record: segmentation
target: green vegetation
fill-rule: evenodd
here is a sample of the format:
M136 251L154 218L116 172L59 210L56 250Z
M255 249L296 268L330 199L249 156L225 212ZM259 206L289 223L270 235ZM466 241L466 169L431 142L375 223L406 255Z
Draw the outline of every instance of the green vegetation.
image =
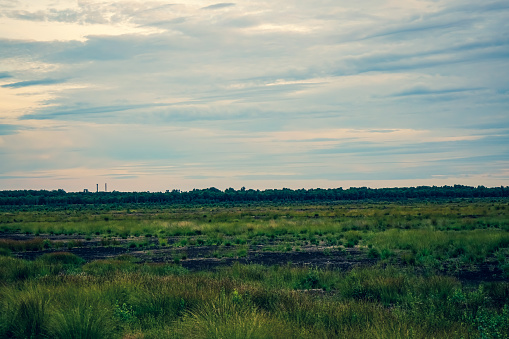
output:
M448 201L340 202L324 204L259 204L176 206L155 205L46 207L9 208L0 214L0 338L333 338L509 338L509 202L506 198L470 199Z
M124 260L95 261L84 265L68 259L40 260L28 262L13 258L2 257L0 263L3 284L0 288L0 336L17 338L40 337L120 338L125 337L162 338L274 338L345 337L360 338L371 337L392 338L396 337L507 338L509 331L509 282L482 283L477 286L466 285L451 277L432 275L422 276L409 269L386 267L361 268L343 272L285 266L236 265L211 272L192 273L172 264L140 265ZM19 275L21 266L27 272Z
M61 189L50 191L42 190L38 191L32 190L0 191L0 206L15 206L38 205L61 206L85 204L174 204L193 205L235 203L247 203L270 202L276 204L294 202L309 203L339 201L365 200L378 201L394 201L411 199L428 200L459 198L484 198L509 197L509 188L504 186L488 188L484 186L473 187L460 185L433 187L425 186L397 188L384 188L376 189L363 187L320 189L302 189L294 190L286 188L280 189L255 190L242 188L238 190L231 188L222 191L213 187L205 189L194 189L188 192L177 190L162 192L90 192L74 192L68 193Z

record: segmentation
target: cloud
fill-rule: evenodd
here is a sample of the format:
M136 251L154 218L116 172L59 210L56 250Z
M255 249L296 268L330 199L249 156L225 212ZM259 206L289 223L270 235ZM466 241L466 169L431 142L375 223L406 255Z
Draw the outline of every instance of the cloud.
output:
M0 175L0 180L4 180L21 179L49 179L53 177L53 176L49 174L47 175L35 175L31 174L33 175Z
M0 61L3 67L0 101L9 114L0 117L2 154L1 173L12 176L40 171L56 178L85 178L95 183L100 178L118 178L126 188L136 182L148 185L180 185L190 187L270 185L335 185L346 179L370 182L421 182L439 177L443 180L485 180L509 167L501 159L508 155L507 135L509 82L503 71L509 67L508 4L502 1L478 2L471 0L393 2L342 3L326 1L255 2L217 3L205 7L203 2L172 3L114 0L55 4L47 0L27 8L28 0L4 9L0 30L9 35L0 40ZM74 32L71 36L54 35L64 27Z
M117 105L94 107L90 107L83 105L85 107L52 107L46 110L46 111L23 115L20 119L65 119L65 116L77 116L86 119L88 115L113 113L146 108L168 106L172 104L150 104Z
M122 6L122 4L112 2L100 4L88 3L82 1L77 6L73 6L66 8L50 8L30 11L28 10L9 10L4 12L4 16L9 18L28 21L59 22L68 23L91 24L116 24L128 21L132 11L132 6Z
M483 90L483 88L459 88L437 89L433 89L423 85L418 85L410 88L406 90L393 94L394 97L421 95L438 95L456 93L469 92Z
M362 39L370 39L382 37L402 35L405 34L422 34L431 33L434 31L439 31L442 35L449 30L457 30L463 27L471 26L475 21L471 19L466 19L462 20L454 21L449 21L444 23L440 23L425 22L421 21L390 29L379 31L372 35L368 35Z
M0 136L3 135L11 135L17 133L18 130L23 127L17 125L1 124L0 125Z
M211 5L202 8L202 9L207 10L212 10L221 9L229 7L235 6L235 3L219 3Z
M335 71L334 74L339 75L351 74L377 71L378 72L411 71L462 63L467 62L473 63L480 62L485 62L489 60L506 59L509 55L509 39L504 38L495 40L463 44L457 44L441 48L422 50L417 49L405 51L389 51L391 52L379 51L371 52L365 55L356 57L350 57L345 60L345 66Z
M489 2L474 2L466 3L460 2L460 4L456 6L453 6L443 11L447 13L452 13L463 12L469 14L474 12L483 13L494 11L501 12L499 11L509 10L509 4L505 1L493 1Z
M63 83L67 81L66 79L54 79L48 78L46 79L34 80L30 80L18 82L3 85L0 87L7 88L19 88L32 86L45 85L50 85Z

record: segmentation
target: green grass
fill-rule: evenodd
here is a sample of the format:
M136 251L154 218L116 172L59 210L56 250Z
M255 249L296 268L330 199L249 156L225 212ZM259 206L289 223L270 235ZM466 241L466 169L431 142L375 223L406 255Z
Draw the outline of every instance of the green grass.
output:
M454 276L456 268L464 271L481 264L503 272L509 277L509 219L506 200L457 200L443 203L410 202L406 203L343 203L326 205L238 206L229 207L203 206L188 208L147 207L125 210L84 208L80 209L14 210L0 214L0 229L3 237L0 241L0 338L356 338L509 338L509 284L506 279L492 282L463 281ZM346 259L353 252L377 262L368 267L358 267L346 272L313 267L245 265L236 264L211 271L191 272L180 266L194 246L213 246L210 256L247 259L257 249L255 245L263 245L263 250L280 252L301 251L311 248L331 258L339 249ZM69 252L68 248L86 246L86 241L96 241L101 246L121 246L132 249L152 249L163 244L172 251L167 263L141 264L134 257L126 256L88 262ZM31 262L14 257L28 251L39 251L52 249ZM29 240L9 240L9 233L33 233L37 237ZM75 234L76 240L47 240L55 234Z
M0 336L20 338L48 336L58 338L78 337L89 338L118 338L138 335L183 338L245 338L373 337L386 338L411 336L418 338L436 337L465 338L507 338L509 327L509 282L487 283L476 286L465 285L455 278L435 275L421 277L410 270L392 267L355 269L349 272L342 272L284 266L236 265L213 272L188 272L173 265L137 265L125 260L109 260L80 265L81 270L66 274L50 271L44 275L42 266L32 267L39 272L28 279L6 282L0 286Z
M35 234L80 234L87 235L104 234L120 236L155 234L164 234L168 236L188 236L221 234L228 237L246 235L254 235L263 236L306 233L311 235L339 233L349 231L381 231L389 229L415 229L433 227L439 230L461 230L498 228L508 230L509 226L506 210L507 202L494 200L459 200L449 203L427 203L419 202L397 203L339 203L335 205L300 205L274 206L269 205L232 207L154 208L147 207L134 211L107 209L100 212L93 208L79 208L65 210L51 209L43 211L15 210L0 214L1 230L8 232L12 231L27 232ZM208 218L202 218L205 213Z
M14 209L0 215L0 231L6 233L14 232L39 235L35 239L25 240L0 239L0 255L8 255L12 252L41 250L51 248L69 248L85 246L86 241L100 241L100 246L120 246L132 249L144 249L166 246L186 248L196 246L217 246L215 257L244 257L248 255L242 246L264 245L264 251L288 252L303 246L343 246L349 248L369 248L366 253L370 258L393 263L401 262L407 265L450 270L497 260L498 269L509 277L509 260L506 255L509 250L509 217L506 212L508 204L506 200L486 199L458 200L449 202L349 203L345 202L326 205L242 205L230 207L206 206L171 208L145 206L137 209L78 208L62 210L47 208L43 211ZM73 234L79 239L63 241L51 241L45 238L57 234ZM233 248L227 252L223 247Z
M499 257L499 261L506 264L502 254L509 246L509 232L498 229L494 229L463 231L444 231L432 229L401 230L395 229L379 233L370 234L366 242L376 248L369 253L374 254L376 250L382 252L395 251L402 252L401 257L404 262L408 264L412 264L438 266L447 260L458 260L464 264L471 263L482 263L490 256L494 257L496 253L500 253Z

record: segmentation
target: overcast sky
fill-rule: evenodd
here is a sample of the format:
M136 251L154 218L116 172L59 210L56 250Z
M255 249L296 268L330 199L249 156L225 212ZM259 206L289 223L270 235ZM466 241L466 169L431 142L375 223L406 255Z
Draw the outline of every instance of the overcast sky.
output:
M383 187L456 184L494 186L509 185L509 1L450 0L270 1L245 0L228 3L192 0L174 4L163 1L39 0L0 0L0 189L64 189L68 191L95 190L96 184L120 191L158 191L212 187L239 188Z

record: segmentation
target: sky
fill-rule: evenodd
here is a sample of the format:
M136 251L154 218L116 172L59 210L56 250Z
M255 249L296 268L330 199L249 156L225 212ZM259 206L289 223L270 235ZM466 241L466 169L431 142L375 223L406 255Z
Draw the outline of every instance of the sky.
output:
M0 190L27 189L61 189L72 191L103 189L123 191L158 191L200 188L270 188L401 187L425 185L509 186L509 1L449 0L266 1L246 0L225 3L193 0L182 2L127 0L0 0Z

